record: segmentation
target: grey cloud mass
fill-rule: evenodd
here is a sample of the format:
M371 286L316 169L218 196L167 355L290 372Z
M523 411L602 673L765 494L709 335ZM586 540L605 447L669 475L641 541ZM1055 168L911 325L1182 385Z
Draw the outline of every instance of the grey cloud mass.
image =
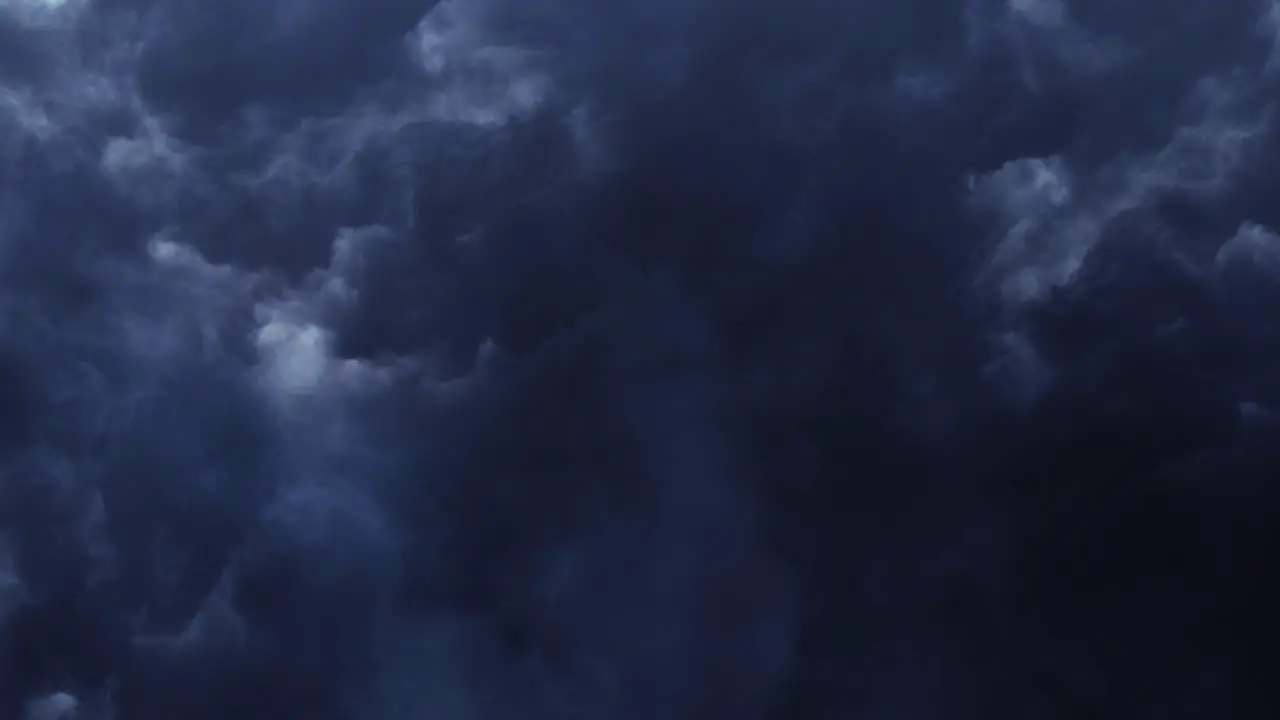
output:
M618 0L0 0L0 720L684 718L1274 718L1268 656L1279 637L1270 580L1280 518L1279 367L1280 217L1274 197L1280 6L1271 1L931 0Z

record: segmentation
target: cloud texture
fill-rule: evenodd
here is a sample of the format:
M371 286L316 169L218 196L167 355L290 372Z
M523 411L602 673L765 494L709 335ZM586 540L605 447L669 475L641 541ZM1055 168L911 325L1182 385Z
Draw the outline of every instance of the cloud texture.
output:
M1271 717L1262 654L1277 639L1267 559L1274 557L1280 345L1270 319L1280 298L1280 218L1275 200L1277 9L1271 2L1043 0L667 1L493 0L0 0L0 718L471 720L522 718L888 718Z

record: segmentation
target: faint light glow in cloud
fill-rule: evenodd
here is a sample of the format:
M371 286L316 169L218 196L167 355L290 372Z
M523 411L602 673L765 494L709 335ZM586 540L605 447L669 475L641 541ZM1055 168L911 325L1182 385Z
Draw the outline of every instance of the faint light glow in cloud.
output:
M0 0L0 12L7 13L24 25L31 27L45 27L58 25L73 19L77 12L87 6L90 0Z
M1061 27L1067 20L1067 7L1064 0L1008 0L1007 7L1011 14L1033 25L1045 28L1054 28Z
M58 692L51 695L31 701L28 705L25 720L73 720L80 704L76 697L66 692Z
M975 206L998 217L1001 230L981 282L995 282L1007 302L1017 305L1044 297L1052 289L1069 285L1105 231L1123 213L1149 205L1164 192L1183 191L1204 198L1214 198L1229 190L1241 170L1250 162L1250 152L1271 136L1271 110L1241 111L1240 106L1255 90L1248 80L1209 77L1197 83L1189 99L1196 110L1194 116L1170 135L1164 146L1148 154L1118 158L1099 173L1073 178L1063 158L1019 158L984 176L968 181Z
M475 4L459 0L445 0L425 16L411 37L411 47L420 68L431 88L428 110L433 118L440 121L489 127L501 126L510 120L528 116L537 110L549 95L551 88L550 78L536 68L533 55L520 47L492 45L483 33Z

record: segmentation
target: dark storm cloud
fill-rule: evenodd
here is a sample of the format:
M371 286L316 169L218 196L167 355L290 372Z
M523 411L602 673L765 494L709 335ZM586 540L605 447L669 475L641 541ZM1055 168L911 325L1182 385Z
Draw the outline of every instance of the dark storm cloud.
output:
M1245 718L1254 664L1228 636L1267 605L1245 596L1263 549L1276 387L1267 310L1276 298L1273 174L1276 13L1268 3L1150 3L1125 11L1087 0L832 3L433 0L236 2L0 0L0 713L7 717L267 717L400 718L981 716L1165 715L1173 706Z
M487 35L484 5L288 6L106 3L13 9L14 34L63 46L58 53L32 41L29 66L5 90L6 206L4 251L7 418L5 494L5 711L43 717L73 711L131 717L301 714L364 717L558 712L569 704L622 717L756 706L763 699L734 687L747 677L765 693L786 668L789 617L784 578L753 549L750 501L737 485L715 395L693 380L647 380L648 398L568 398L540 386L572 379L574 345L522 359L504 345L528 346L562 320L529 316L530 329L513 327L496 308L534 291L557 238L538 216L549 195L607 152L591 143L585 113L538 115L555 90L538 52ZM636 340L617 327L595 344L622 343L588 383L607 394ZM574 445L616 444L623 459L564 464ZM653 342L680 348L697 336L667 336L655 325ZM514 245L518 223L533 221L525 251ZM541 153L551 165L521 169L525 151ZM578 433L564 423L587 413L601 416ZM488 369L470 368L487 346ZM545 438L522 437L541 424Z

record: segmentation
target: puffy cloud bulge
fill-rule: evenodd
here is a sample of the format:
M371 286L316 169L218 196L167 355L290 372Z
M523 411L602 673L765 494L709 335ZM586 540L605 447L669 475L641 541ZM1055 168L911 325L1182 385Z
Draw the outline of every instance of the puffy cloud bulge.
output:
M994 717L1273 717L1263 658L1277 636L1267 575L1277 513L1273 305L1280 301L1280 231L1273 164L1280 14L1273 2L1043 0L661 1L499 0L0 0L0 718L316 718L344 719Z

